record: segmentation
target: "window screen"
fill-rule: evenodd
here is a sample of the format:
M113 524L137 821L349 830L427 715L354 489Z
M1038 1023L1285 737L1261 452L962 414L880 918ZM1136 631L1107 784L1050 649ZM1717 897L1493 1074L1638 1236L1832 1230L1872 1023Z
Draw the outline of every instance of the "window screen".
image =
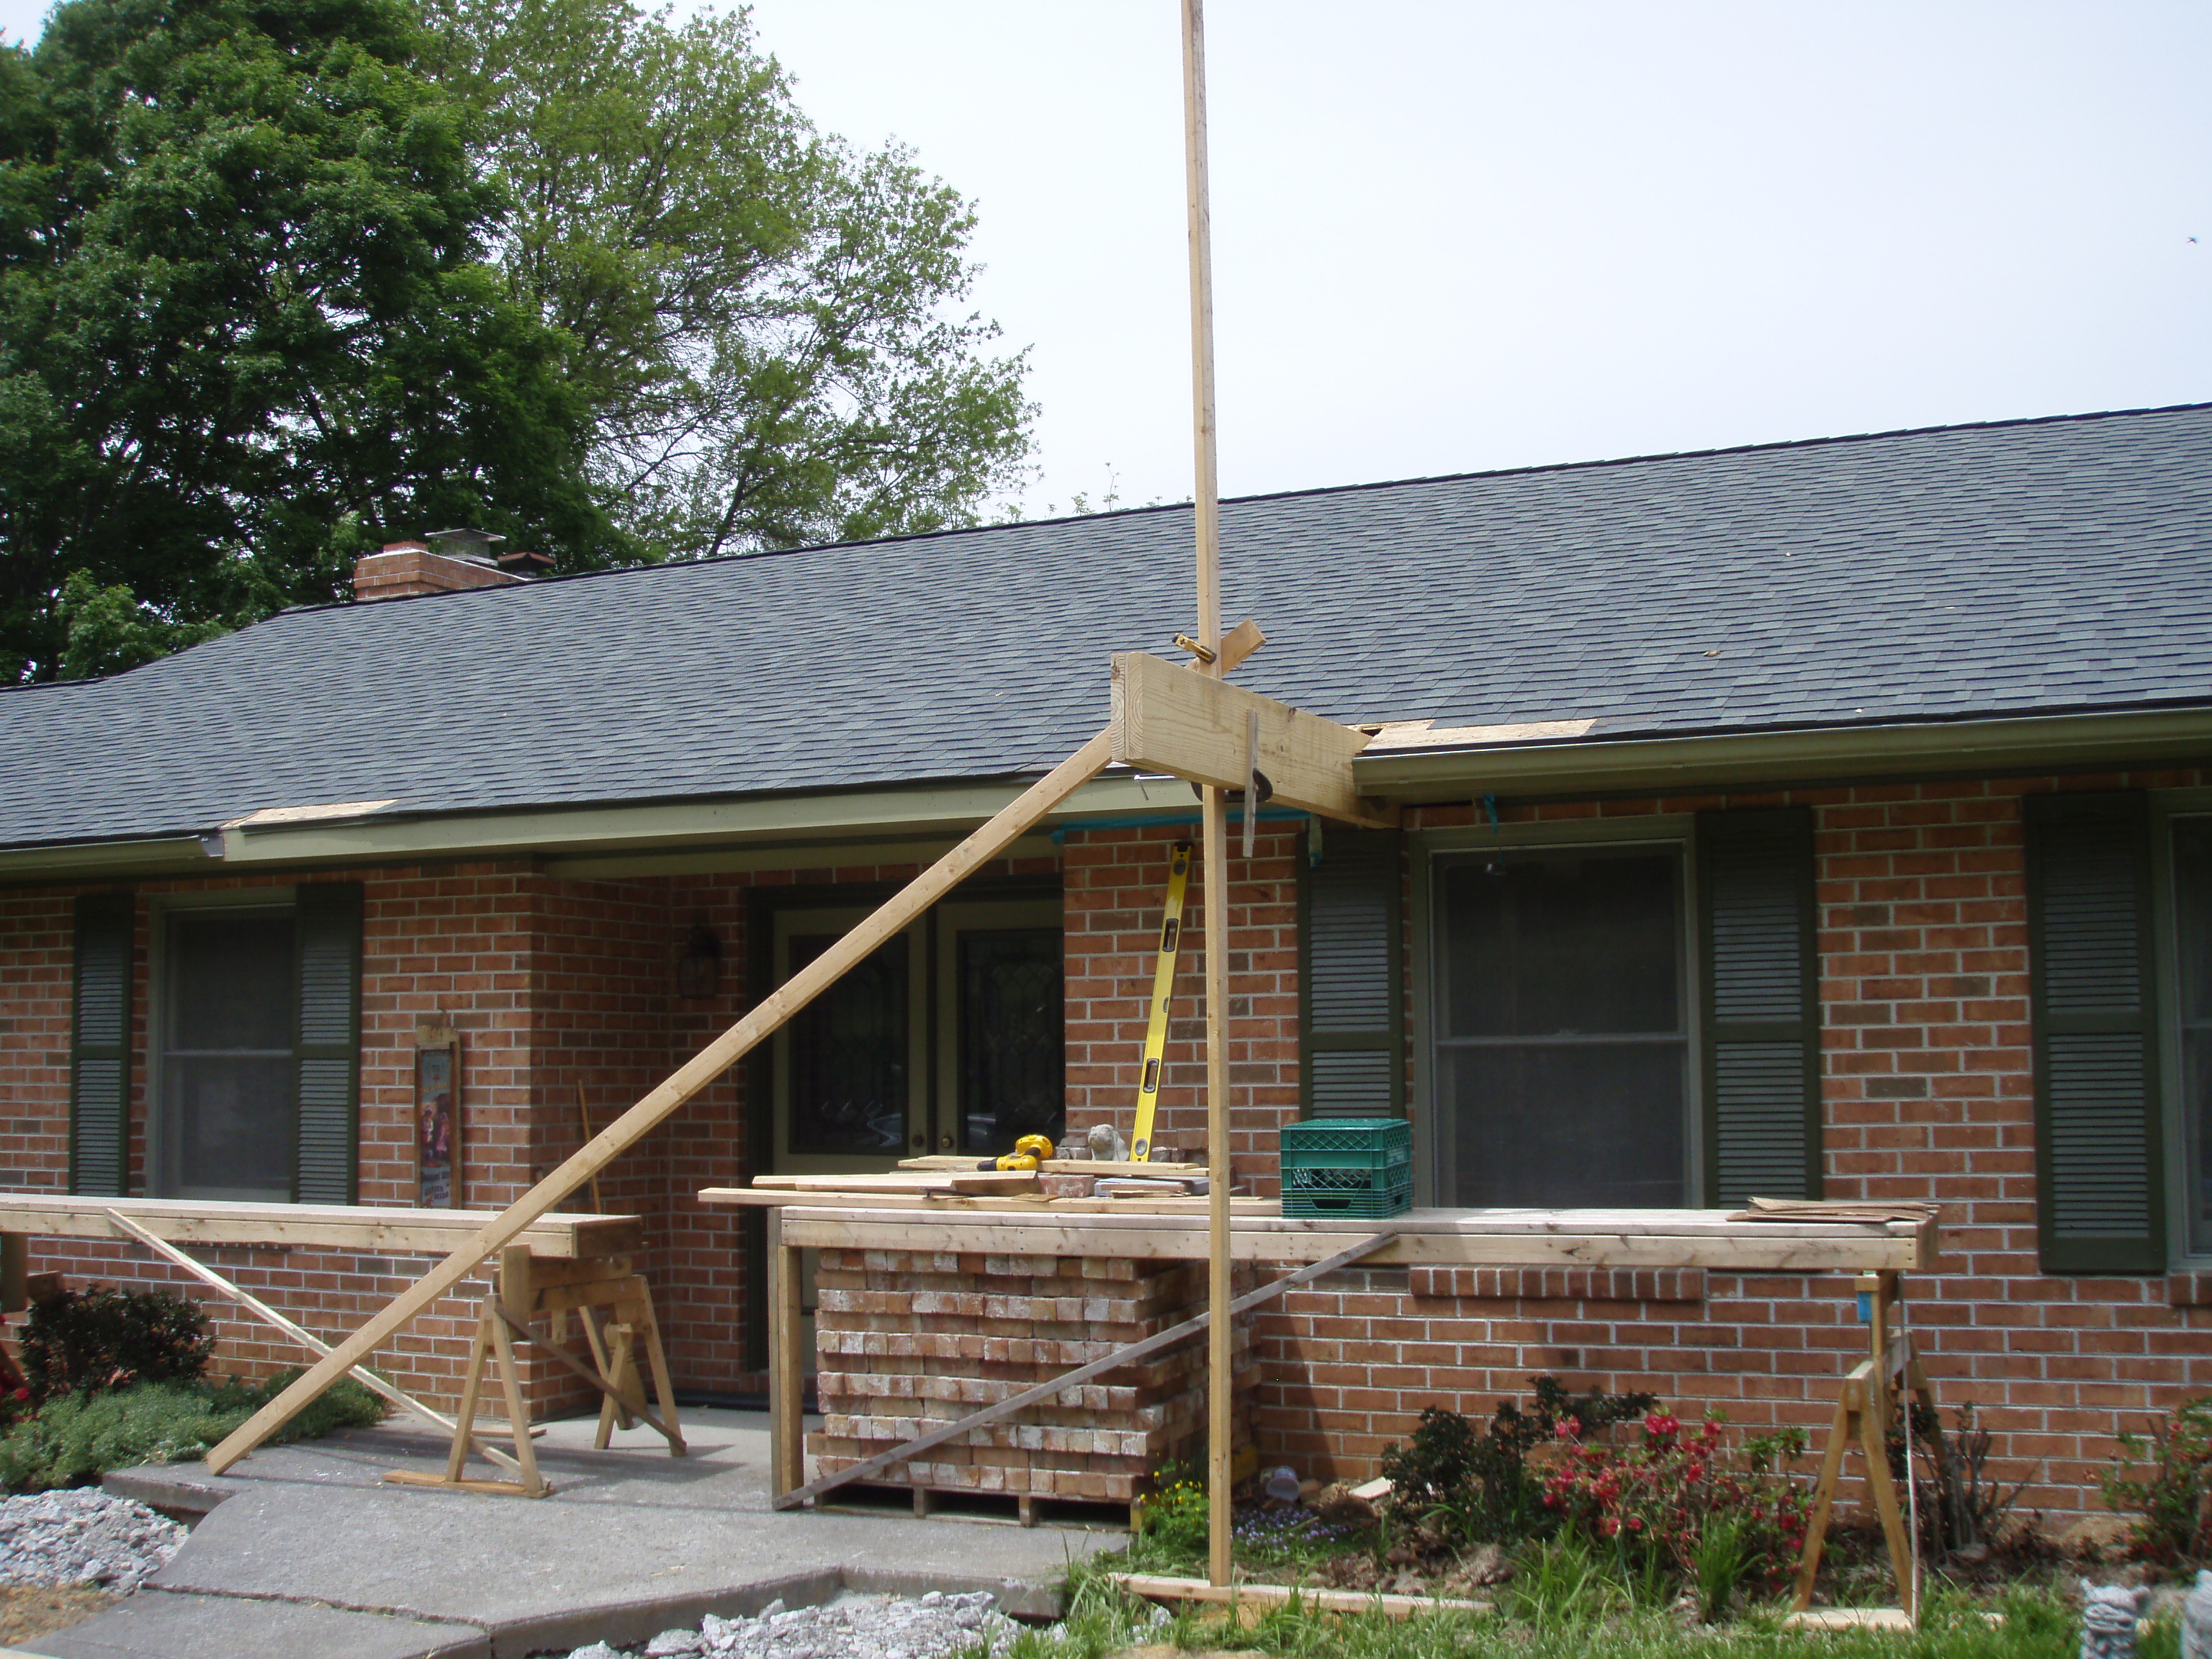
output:
M1446 866L1439 871L1437 1075L1439 1108L1451 1115L1451 1202L1468 1206L1669 1206L1686 1201L1687 1091L1680 857L1673 853L1504 854Z
M161 1097L164 1191L179 1197L289 1201L293 1195L295 1116L295 923L290 910L219 914L172 913L167 920Z
M2212 821L2193 820L2176 823L2174 860L2180 1027L2181 1097L2188 1143L2190 1248L2192 1254L2212 1253Z

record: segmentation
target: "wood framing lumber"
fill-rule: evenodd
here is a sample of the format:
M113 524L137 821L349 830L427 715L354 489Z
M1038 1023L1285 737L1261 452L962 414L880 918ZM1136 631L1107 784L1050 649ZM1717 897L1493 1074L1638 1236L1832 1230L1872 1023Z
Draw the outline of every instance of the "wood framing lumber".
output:
M849 970L981 866L989 861L1096 775L1112 758L1109 734L1102 731L807 965L460 1246L446 1259L208 1454L210 1471L221 1474L396 1332L401 1329L616 1158L639 1141Z
M1443 1611L1489 1613L1492 1604L1478 1601L1257 1583L1214 1584L1200 1579L1143 1574L1113 1574L1114 1582L1130 1593L1148 1600L1267 1606L1284 1605L1295 1599L1301 1606L1325 1612L1350 1613L1380 1612L1394 1619Z
M0 1231L51 1237L105 1238L113 1236L107 1217L121 1213L169 1243L185 1245L277 1245L356 1250L374 1254L447 1254L494 1218L492 1212L371 1206L330 1206L208 1200L164 1200L12 1193L0 1194ZM536 1256L580 1259L630 1254L643 1249L642 1222L633 1215L557 1213L535 1219L511 1242L526 1244Z
M936 1191L985 1195L1028 1193L1038 1189L1038 1174L1034 1170L983 1171L972 1169L964 1172L945 1170L842 1175L817 1174L765 1175L756 1177L752 1184L761 1190L803 1192L926 1193Z
M1127 1198L1046 1199L1042 1194L1010 1197L954 1194L882 1192L832 1193L766 1190L749 1188L703 1188L697 1196L702 1203L737 1206L771 1208L833 1205L839 1208L901 1210L922 1214L977 1212L1058 1215L1075 1215L1096 1213L1183 1215L1206 1213L1211 1197L1181 1196ZM1279 1200L1232 1195L1232 1212L1238 1215L1279 1215Z
M263 1320L301 1346L319 1356L330 1352L330 1346L204 1264L188 1255L123 1214L112 1209L108 1214L116 1230L142 1243ZM401 1390L367 1367L356 1366L350 1375L380 1397L427 1420L448 1436L455 1431L456 1422ZM503 1451L486 1444L472 1435L475 1449L494 1462L519 1471L520 1463Z
M1350 1218L1291 1218L1232 1210L1231 1255L1237 1261L1303 1261L1326 1256L1349 1237L1371 1231L1392 1236L1375 1258L1376 1265L1672 1268L1841 1274L1909 1268L1936 1260L1934 1224L1875 1229L1810 1224L1727 1224L1716 1212L1509 1212L1416 1210L1382 1223ZM1122 1202L1083 1212L985 1200L962 1200L965 1208L939 1202L890 1212L823 1198L820 1203L783 1205L775 1210L787 1241L808 1247L1104 1256L1196 1261L1208 1258L1208 1230L1183 1200L1169 1213L1151 1206L1129 1214Z
M611 1398L622 1398L617 1379L588 1367L561 1344L534 1334L502 1306L494 1311L498 1328L495 1334L503 1361L509 1357L509 1334L547 1352L557 1363ZM663 1436L675 1455L684 1455L687 1447L679 1431L657 1416L637 1398L623 1401L626 1409Z
M1111 731L1115 761L1144 771L1169 773L1205 786L1241 790L1249 770L1249 720L1259 718L1259 764L1272 788L1271 801L1360 825L1385 826L1395 823L1395 811L1360 796L1354 780L1352 760L1370 742L1369 735L1206 675L1190 673L1164 659L1142 653L1121 653L1113 656Z
M1001 1400L966 1416L774 1498L775 1508L790 1509L837 1486L857 1480L1014 1413L1050 1399L1097 1376L1132 1364L1206 1330L1214 1319L1212 1310L1122 1347L1083 1366ZM1386 1242L1387 1235L1378 1234L1322 1261L1271 1282L1227 1304L1231 1316L1261 1304L1295 1286L1361 1259Z

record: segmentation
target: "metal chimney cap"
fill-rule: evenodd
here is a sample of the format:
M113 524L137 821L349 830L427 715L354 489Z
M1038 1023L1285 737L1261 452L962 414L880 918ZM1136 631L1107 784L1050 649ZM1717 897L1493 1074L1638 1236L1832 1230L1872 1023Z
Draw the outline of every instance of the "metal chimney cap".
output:
M505 541L506 537L472 528L453 528L427 533L423 538L444 556L484 563L492 562L487 550L491 544Z

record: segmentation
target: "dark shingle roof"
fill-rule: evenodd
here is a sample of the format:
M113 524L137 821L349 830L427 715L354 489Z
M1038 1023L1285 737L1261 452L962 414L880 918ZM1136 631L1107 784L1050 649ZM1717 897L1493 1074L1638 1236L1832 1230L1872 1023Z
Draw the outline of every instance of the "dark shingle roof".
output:
M1225 616L1257 617L1272 637L1240 682L1346 720L1434 717L1439 726L1595 718L1594 738L2212 702L2212 405L1891 434L1242 499L1223 508ZM1193 621L1189 509L1182 507L591 575L513 588L293 612L112 679L0 695L0 845L191 832L266 806L395 798L399 810L447 811L994 777L1045 767L1104 722L1110 650L1158 649Z

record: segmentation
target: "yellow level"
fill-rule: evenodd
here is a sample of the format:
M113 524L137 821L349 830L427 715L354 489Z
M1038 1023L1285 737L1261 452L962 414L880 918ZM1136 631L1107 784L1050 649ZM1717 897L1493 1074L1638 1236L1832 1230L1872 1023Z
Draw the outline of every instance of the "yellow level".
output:
M1150 1162L1172 990L1180 946L1181 921L1193 850L1190 842L1174 844L1139 1085L1131 1152L1132 1161Z

